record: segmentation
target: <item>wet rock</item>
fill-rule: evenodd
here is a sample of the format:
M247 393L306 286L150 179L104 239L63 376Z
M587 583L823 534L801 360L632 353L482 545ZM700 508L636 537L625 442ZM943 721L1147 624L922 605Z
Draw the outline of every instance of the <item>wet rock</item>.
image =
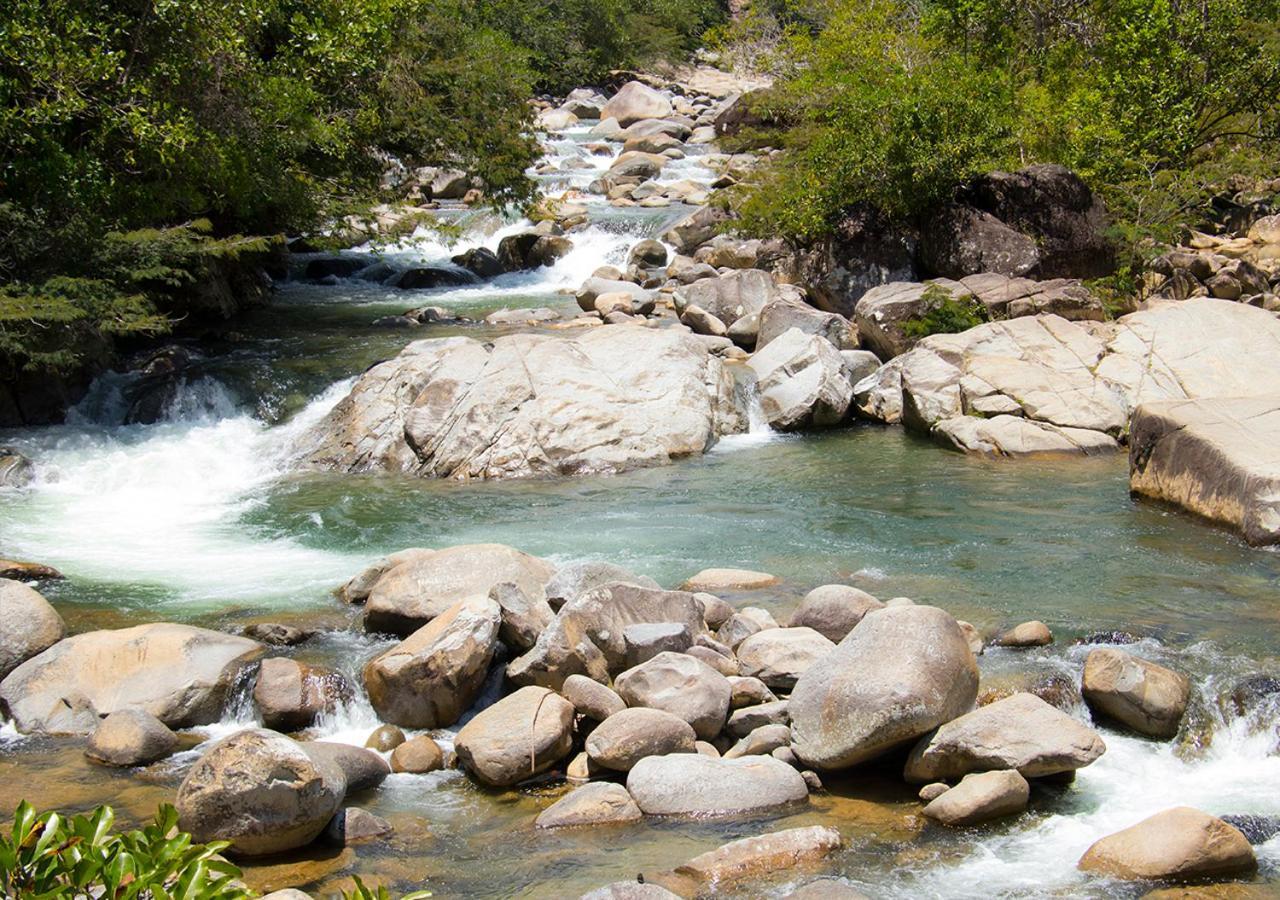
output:
M555 614L550 605L543 596L529 596L516 583L504 582L493 587L489 593L490 599L497 603L501 611L500 639L507 646L521 652L526 651L535 645L538 637L554 618Z
M821 586L808 592L790 619L789 627L809 627L833 642L840 642L867 614L885 605L869 594L851 586L834 584Z
M997 637L992 645L1010 648L1023 648L1047 646L1053 642L1053 636L1051 630L1041 621L1036 620L1022 623Z
M278 731L294 731L310 726L321 713L334 708L352 697L352 687L340 673L299 663L293 659L276 657L264 660L259 668L253 691L253 699L265 727Z
M678 895L656 884L627 881L621 881L593 890L581 896L580 900L681 900Z
M667 263L667 251L665 246L660 242L650 239L640 241L633 245L628 255L628 265L646 268L665 267Z
M735 711L742 708L776 701L777 697L773 693L764 683L757 678L742 676L728 677L731 687L731 708Z
M117 630L94 631L66 638L14 669L0 683L0 700L8 709L20 731L59 734L89 734L97 727L99 719L121 709L136 707L147 711L172 728L212 723L221 717L226 695L240 670L262 652L262 645L244 638L180 624L158 623Z
M830 878L823 878L811 881L797 888L784 896L781 900L869 900L866 895L856 890L843 882Z
M670 102L664 95L642 83L637 81L631 81L626 84L602 106L599 114L601 119L615 119L620 126L625 128L644 119L661 119L671 115L673 110Z
M338 811L326 828L324 833L327 839L338 845L345 846L369 842L387 836L393 832L392 826L384 819L358 807L350 807Z
M12 448L0 446L0 487L20 488L29 485L34 478L34 467L29 458Z
M1250 814L1236 814L1220 816L1222 821L1241 832L1251 844L1259 844L1268 842L1280 832L1280 817Z
M788 725L780 724L765 725L755 729L735 743L723 756L728 759L754 755L771 755L775 749L790 746L790 730Z
M414 550L398 554L396 562L378 576L366 595L364 624L366 631L409 636L462 600L473 597L487 597L498 584L512 583L534 603L543 596L543 586L553 574L554 568L544 561L507 546L495 544L459 545L441 550Z
M61 580L64 576L56 569L50 566L37 563L18 561L0 558L0 579L18 580L22 581Z
M1010 697L982 707L945 724L917 744L907 762L904 773L905 779L916 783L959 778L967 773L991 770L1015 769L1028 779L1074 771L1090 764L1105 752L1105 744L1094 730L1030 693L1016 693Z
M244 627L241 633L246 637L272 646L294 646L303 642L315 635L315 631L281 623L253 623Z
M853 394L852 386L844 374L843 360L835 347L825 339L793 328L774 339L748 359L747 365L755 373L764 417L773 428L785 431L839 424L847 414Z
M457 603L407 639L366 664L363 675L370 701L382 719L410 728L439 728L454 724L478 697L496 649L501 616L499 605L485 597L474 597Z
M552 828L631 823L641 820L643 815L623 786L615 783L599 782L579 787L540 813L535 821L535 828Z
M392 771L398 773L425 774L444 768L444 755L439 745L429 736L419 735L400 744L392 752L390 762Z
M0 577L0 680L2 680L21 664L50 648L65 636L65 624L59 615L40 593L18 581Z
M977 773L967 775L955 786L927 804L923 810L923 815L944 825L955 826L975 825L1021 812L1026 809L1029 798L1029 786L1025 778L1016 770Z
M1280 544L1280 471L1274 449L1280 439L1280 402L1271 397L1145 403L1133 412L1130 437L1130 491L1135 494L1167 502L1235 529L1252 545Z
M618 675L615 681L616 691L629 706L659 709L673 714L690 724L700 739L709 740L718 734L726 722L732 690L726 678L702 661L684 654L664 652L645 662Z
M645 815L702 817L752 815L781 810L805 804L808 797L808 788L802 776L791 767L770 757L750 757L734 760L716 759L695 753L648 757L639 761L628 773L627 789Z
M405 290L420 290L444 287L460 287L478 283L478 277L470 271L437 266L432 267L417 267L406 270L392 281L393 286Z
M443 338L412 343L397 357L367 370L328 416L298 439L297 446L308 467L350 472L381 470L410 472L426 477L477 479L610 473L705 453L720 435L742 431L746 424L735 394L732 373L694 336L682 330L635 327L594 328L572 337L527 333L506 335L486 344L466 338Z
M1233 686L1228 700L1236 715L1245 715L1263 703L1268 702L1280 694L1280 679L1273 676L1260 674L1247 677Z
M452 263L469 271L479 278L484 279L490 279L505 273L505 268L494 252L484 247L476 247L468 250L451 258Z
M1117 649L1100 648L1091 651L1086 659L1082 688L1083 697L1094 713L1126 726L1141 734L1158 738L1170 738L1176 735L1190 698L1190 683L1186 677L1172 670Z
M263 729L251 729L234 734L218 742L192 766L179 788L176 801L180 829L191 833L195 841L229 840L232 853L248 856L268 855L305 846L318 836L339 809L347 786L343 772L330 760L311 757L300 744L277 733Z
M625 631L628 626L647 623L681 623L696 636L706 633L701 606L693 594L680 591L663 591L616 582L590 589L565 604L532 650L512 662L507 669L508 677L518 684L539 684L559 690L569 675L582 674L604 683L626 665Z
M390 751L404 742L406 737L403 731L395 725L383 724L374 730L367 740L365 747L382 752Z
M108 715L95 729L84 754L93 761L107 765L121 767L143 766L172 755L179 747L179 739L171 730L151 714L139 709L122 709Z
M757 677L772 689L789 692L803 674L835 648L836 644L810 627L793 627L769 629L750 636L735 649L744 675Z
M300 744L309 756L315 759L323 759L337 766L345 775L347 796L378 787L391 772L389 765L379 754L370 749L333 741L307 741ZM374 735L388 728L400 731L393 726L382 726ZM404 735L400 732L397 747L404 743Z
M520 689L481 712L460 730L455 739L455 748L460 764L483 784L493 787L506 787L516 784L550 768L569 754L572 746L573 705L546 688L530 686Z
M575 707L578 713L598 722L603 722L614 714L626 709L626 703L617 693L607 686L582 675L571 675L565 681L560 693Z
M775 724L790 724L789 700L774 700L735 710L729 718L725 729L728 734L736 738L743 738L759 728Z
M628 771L643 758L678 753L695 753L696 735L692 728L683 718L661 710L642 707L622 710L610 716L586 738L586 751L590 760L599 766L615 771Z
M1092 845L1080 859L1078 867L1085 872L1125 880L1193 880L1234 876L1252 872L1258 864L1253 849L1243 834L1220 819L1190 807L1177 807L1154 815L1129 828L1103 838Z
M330 277L347 278L352 276L369 265L369 260L364 257L324 257L311 260L305 265L304 278L310 281L321 281Z
M840 849L843 844L840 833L835 829L823 825L789 829L737 840L695 857L675 870L678 875L692 878L701 883L720 885L746 879L759 879L823 859Z
M703 570L686 580L682 586L683 590L698 592L714 593L718 591L731 591L754 590L772 586L779 583L779 579L771 574L749 570L725 568L710 568Z
M950 789L949 785L939 782L934 782L923 786L918 793L919 798L926 803L933 801Z
M800 676L788 705L793 729L793 749L804 762L817 768L836 769L857 765L916 738L972 709L977 694L978 674L975 660L955 619L940 609L921 605L888 608L868 614L822 663Z

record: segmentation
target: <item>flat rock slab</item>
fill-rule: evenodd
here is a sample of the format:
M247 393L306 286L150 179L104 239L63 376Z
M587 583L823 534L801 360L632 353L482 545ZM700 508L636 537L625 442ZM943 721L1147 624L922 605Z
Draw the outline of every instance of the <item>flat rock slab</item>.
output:
M768 573L749 570L728 568L707 568L689 578L681 587L685 591L715 593L719 591L754 590L768 587L778 584L780 579Z
M1235 529L1252 545L1280 544L1280 398L1274 396L1147 403L1135 410L1130 431L1130 489L1135 494L1170 503Z
M841 834L834 828L822 826L811 826L789 829L736 840L694 858L677 868L675 874L706 883L722 884L747 878L759 879L807 863L819 861L842 847Z
M719 759L699 754L677 754L666 756L651 756L641 760L630 770L626 786L642 812L648 815L690 817L717 817L761 814L808 803L808 789L803 777L791 766L770 757L749 757L733 760Z
M680 330L621 326L591 330L573 338L528 334L507 335L487 344L460 336L411 343L395 358L370 368L322 421L299 438L299 461L309 467L347 472L398 471L433 477L472 479L605 473L664 463L705 452L722 435L746 429L735 395L733 376L697 337Z

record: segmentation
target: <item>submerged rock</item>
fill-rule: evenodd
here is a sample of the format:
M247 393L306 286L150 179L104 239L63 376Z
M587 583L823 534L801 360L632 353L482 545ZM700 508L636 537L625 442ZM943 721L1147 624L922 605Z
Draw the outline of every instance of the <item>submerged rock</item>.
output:
M790 829L737 840L693 858L675 869L677 875L693 878L699 882L719 885L748 878L758 879L823 859L841 848L843 844L840 834L834 827L810 826Z
M21 731L60 734L89 734L96 728L100 718L131 706L146 710L171 728L213 723L221 717L226 696L239 671L263 651L263 646L249 639L185 625L158 623L116 630L93 631L67 638L18 666L0 684L0 698Z
M869 760L916 738L972 709L977 695L978 675L975 659L956 620L938 608L920 605L885 608L870 614L820 663L801 676L790 698L789 709L793 731L792 748L803 762L821 769L841 769Z
M65 624L59 615L41 594L21 582L0 577L0 681L7 676L22 663L38 655L54 645L65 636Z
M471 479L605 473L664 463L707 451L720 435L742 431L746 424L736 400L732 376L697 337L676 329L612 327L595 329L571 338L532 334L511 334L486 345L468 338L445 338L411 343L400 355L367 371L328 416L299 439L298 452L308 466L350 472L381 470L409 472L425 476Z
M540 813L535 821L535 828L553 828L628 823L639 821L643 815L623 786L615 783L598 782L579 787Z
M1258 864L1252 847L1240 831L1217 818L1190 807L1177 807L1154 815L1129 828L1103 838L1092 845L1080 859L1078 867L1085 872L1127 880L1191 880L1238 875L1252 872Z

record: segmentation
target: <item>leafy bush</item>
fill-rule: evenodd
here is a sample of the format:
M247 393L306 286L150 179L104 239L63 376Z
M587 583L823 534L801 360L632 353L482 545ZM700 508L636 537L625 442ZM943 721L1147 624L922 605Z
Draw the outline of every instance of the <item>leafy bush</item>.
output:
M935 334L961 333L990 320L985 306L973 294L965 294L959 297L953 296L950 291L936 284L929 284L921 296L926 305L926 311L920 317L906 320L902 323L902 330L909 338L920 339Z
M366 886L359 876L353 876L354 888L350 890L343 890L341 894L344 900L392 900L392 896L384 886L379 885L373 888ZM400 896L399 900L421 900L434 896L430 891L422 890Z
M177 831L177 811L169 804L161 807L153 823L137 831L113 835L114 812L105 805L86 815L65 818L54 812L38 813L24 800L17 808L9 837L0 836L0 895L7 897L53 898L100 897L116 900L240 900L253 895L238 883L240 870L220 856L227 843L193 844L190 835Z

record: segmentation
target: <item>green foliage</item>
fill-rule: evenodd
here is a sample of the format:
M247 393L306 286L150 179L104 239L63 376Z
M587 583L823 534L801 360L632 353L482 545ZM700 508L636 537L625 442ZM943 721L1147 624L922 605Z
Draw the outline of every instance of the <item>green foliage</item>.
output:
M153 900L239 900L253 896L237 882L241 871L219 855L227 843L193 844L190 835L177 831L177 811L170 805L161 806L153 823L137 831L113 834L114 812L105 805L88 814L66 818L54 812L38 813L24 800L17 808L9 837L0 836L0 896L53 900L89 896L125 900L144 897Z
M873 0L864 4L813 0L806 20L791 14L780 83L761 102L787 129L762 139L793 149L743 202L747 222L757 230L806 238L825 234L845 207L866 202L900 219L909 219L982 170L1053 161L1071 167L1104 196L1129 248L1150 237L1168 240L1227 173L1274 176L1280 141L1280 3L1275 0L1210 0L1200 3L1157 0Z
M341 892L342 900L392 900L392 896L384 886L379 885L374 888L367 887L358 876L353 876L354 888L349 891L345 890ZM399 900L422 900L433 896L432 892L423 890L403 895Z
M910 338L920 339L935 334L947 334L964 332L989 320L986 308L976 297L969 293L955 298L949 290L936 284L929 284L921 297L926 302L926 311L920 317L903 321L902 326L903 333Z

